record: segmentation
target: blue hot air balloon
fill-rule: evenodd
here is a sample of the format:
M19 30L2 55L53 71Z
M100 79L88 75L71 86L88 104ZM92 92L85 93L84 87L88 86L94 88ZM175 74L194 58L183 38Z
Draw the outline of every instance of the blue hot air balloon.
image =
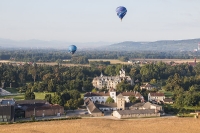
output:
M116 11L119 18L122 20L125 15L126 15L127 11L128 10L124 7L122 6L118 6L120 7L117 7Z
M74 45L70 45L68 48L68 52L69 52L73 54L74 54L77 49L78 48Z

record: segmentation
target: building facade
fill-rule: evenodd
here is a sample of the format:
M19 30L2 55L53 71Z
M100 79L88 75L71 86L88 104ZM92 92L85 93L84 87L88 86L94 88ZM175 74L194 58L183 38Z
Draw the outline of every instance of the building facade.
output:
M151 90L155 88L159 88L158 87L149 83L147 83L145 84L140 86L140 89L143 90L143 89L147 90Z
M21 101L16 101L16 106L17 106L16 110L17 114L16 112L17 117L21 117L28 118L34 115L34 116L38 117L53 116L59 116L64 114L64 107L61 106L56 104L54 105L50 104L44 100L19 100Z
M165 97L164 93L156 92L158 93L149 93L148 96L148 101L150 101L163 102L164 101Z
M125 70L121 69L119 72L120 75L118 76L105 76L101 73L102 74L98 77L95 77L92 82L93 86L96 88L101 89L105 87L108 89L114 88L115 89L116 89L116 85L122 81L123 80L125 80L132 85L134 84L133 80L129 77L131 76L126 76L125 74Z
M0 99L0 122L14 122L15 118L15 101L12 99Z
M130 102L129 97L130 96L135 96L138 100L139 98L142 102L144 101L144 97L138 92L134 91L129 91L128 93L128 91L120 93L115 91L116 90L111 90L108 92L88 92L84 94L84 101L86 98L90 98L94 103L105 103L108 97L114 98L113 99L116 104L117 100L117 96L120 94L122 95L126 103L129 103Z
M113 116L120 119L125 118L134 118L149 117L160 117L160 113L155 111L155 109L147 109L143 110L121 110L113 111Z

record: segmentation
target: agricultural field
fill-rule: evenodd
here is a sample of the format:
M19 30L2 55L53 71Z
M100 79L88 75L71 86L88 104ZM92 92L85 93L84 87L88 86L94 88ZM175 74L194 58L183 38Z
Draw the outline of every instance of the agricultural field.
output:
M200 124L200 119L190 118L151 118L137 119L115 120L108 119L94 118L83 118L85 119L71 120L52 121L44 122L24 123L5 125L0 125L0 131L4 133L11 133L9 132L16 133L56 133L54 132L61 133L117 133L134 133L132 132L139 133L199 133L200 129L199 122Z
M147 61L160 61L168 63L172 61L174 61L176 63L183 63L190 62L194 62L194 59L145 59ZM123 62L117 59L87 59L90 61L88 62L93 61L110 61L111 64L131 64L127 62ZM58 65L58 63L56 62L37 62L37 64L44 65ZM62 63L63 66L89 66L89 64L68 64ZM12 62L14 61L6 60L0 60L0 62L5 63L14 63ZM144 61L144 59L138 58L135 58L131 60L140 61ZM200 59L196 59L196 62L200 62ZM13 62L15 63L20 63L22 62Z
M194 59L146 59L144 60L149 61L160 61L168 63L172 61L174 61L176 63L183 63L190 62L194 62ZM137 59L138 58L134 59L135 60L139 60L143 61L144 59L140 59L140 58ZM196 62L200 62L200 59L196 59Z
M131 63L125 62L123 62L119 60L115 59L87 59L90 61L88 62L93 61L110 61L110 64L129 64Z

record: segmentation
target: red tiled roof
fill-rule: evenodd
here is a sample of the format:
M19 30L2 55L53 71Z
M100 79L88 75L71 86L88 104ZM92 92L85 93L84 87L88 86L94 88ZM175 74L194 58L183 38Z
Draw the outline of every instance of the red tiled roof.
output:
M121 94L124 96L131 96L132 95L137 97L141 97L141 94L139 92L133 93L135 92L122 92Z
M109 96L111 95L107 92L103 93L105 92L94 92L96 93L92 92L88 92L84 94L84 97L99 96Z
M161 92L157 93L150 93L151 96L165 96L164 93L159 93Z

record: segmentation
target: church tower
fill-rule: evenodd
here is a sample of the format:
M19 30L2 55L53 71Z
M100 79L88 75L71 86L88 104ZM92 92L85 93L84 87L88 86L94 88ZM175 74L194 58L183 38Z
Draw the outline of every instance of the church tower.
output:
M125 110L125 99L121 93L117 96L117 100L116 98L117 102L117 109L120 110Z

